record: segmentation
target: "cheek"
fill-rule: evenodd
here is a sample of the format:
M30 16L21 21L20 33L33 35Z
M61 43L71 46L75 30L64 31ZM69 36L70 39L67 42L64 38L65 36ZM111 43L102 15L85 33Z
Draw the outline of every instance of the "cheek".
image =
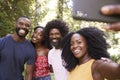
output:
M27 31L25 32L29 32L30 30L30 28L27 28L23 29Z
M41 36L37 37L40 43L41 42L44 40L43 37L39 37Z
M27 30L30 30L30 27L26 27Z
M84 45L82 48L84 53L87 51L87 46Z
M52 39L52 35L49 35L49 39Z
M21 28L21 25L20 24L16 24L17 29L18 28Z

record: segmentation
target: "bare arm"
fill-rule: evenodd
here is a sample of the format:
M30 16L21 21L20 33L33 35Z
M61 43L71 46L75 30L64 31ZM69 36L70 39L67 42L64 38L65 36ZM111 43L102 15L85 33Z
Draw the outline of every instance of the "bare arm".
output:
M26 71L25 76L25 80L32 80L33 69L33 65L26 65Z
M118 64L114 62L111 61L111 62L100 60L97 62L97 70L99 73L103 78L112 79L120 79L120 64Z
M50 72L53 73L53 70L52 65L49 65L50 69Z

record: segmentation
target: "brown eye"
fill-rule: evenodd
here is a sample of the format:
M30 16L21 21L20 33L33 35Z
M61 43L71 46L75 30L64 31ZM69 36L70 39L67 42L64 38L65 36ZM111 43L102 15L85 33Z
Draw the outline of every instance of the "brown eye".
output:
M79 44L83 43L81 41L77 41L78 45Z
M30 27L30 25L29 24L25 24L26 27Z
M23 25L23 23L21 22L19 22L19 25Z

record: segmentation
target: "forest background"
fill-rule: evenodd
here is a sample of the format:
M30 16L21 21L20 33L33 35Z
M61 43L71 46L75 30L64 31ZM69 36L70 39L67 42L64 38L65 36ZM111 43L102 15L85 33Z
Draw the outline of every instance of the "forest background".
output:
M68 24L70 31L75 31L79 29L84 27L93 26L97 27L102 30L105 31L107 38L108 43L111 45L109 49L108 50L111 56L111 59L118 63L120 63L120 32L109 31L109 32L104 30L103 28L106 23L100 22L85 21L79 20L74 20L72 17L72 1L70 0L0 0L0 37L2 37L9 34L12 34L14 30L14 24L16 20L19 16L29 16L32 21L31 30L28 36L27 36L29 40L33 31L33 28L39 25L44 26L45 26L47 22L53 19L59 19L63 20Z

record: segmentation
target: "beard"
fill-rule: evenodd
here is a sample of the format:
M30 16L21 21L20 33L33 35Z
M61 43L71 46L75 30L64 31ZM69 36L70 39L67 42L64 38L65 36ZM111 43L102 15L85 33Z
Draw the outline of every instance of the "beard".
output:
M25 37L28 33L29 31L25 29L19 28L16 27L15 30L18 36L22 38L26 38ZM23 35L22 33L21 35L20 30L24 30L25 32Z
M53 40L50 40L51 45L55 47L55 48L59 48L61 43L61 39L56 39L58 40L54 42Z

